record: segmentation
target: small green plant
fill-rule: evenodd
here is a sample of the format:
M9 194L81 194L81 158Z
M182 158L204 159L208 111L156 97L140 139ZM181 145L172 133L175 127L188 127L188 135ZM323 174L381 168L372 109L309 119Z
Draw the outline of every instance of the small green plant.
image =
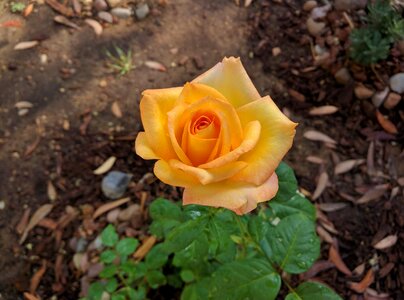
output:
M404 36L404 20L398 12L392 7L388 1L384 0L377 0L375 3L368 6L368 14L366 18L367 23L367 27L356 29L353 30L350 36L351 42L350 55L353 60L364 65L371 65L376 63L380 60L388 58L390 48L392 43L403 38Z
M129 50L125 53L120 47L116 46L114 47L115 51L115 54L113 54L109 51L107 49L106 54L110 61L108 64L110 68L118 72L120 76L124 75L131 71L134 67L132 61L132 54L131 50Z
M20 13L25 9L26 5L24 3L18 2L11 2L10 5L10 11L13 13Z

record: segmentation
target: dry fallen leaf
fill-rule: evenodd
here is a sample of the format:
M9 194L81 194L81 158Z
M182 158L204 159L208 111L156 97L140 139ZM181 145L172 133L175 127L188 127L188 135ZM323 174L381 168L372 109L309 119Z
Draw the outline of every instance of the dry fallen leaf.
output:
M389 120L384 117L379 111L380 110L376 110L376 116L379 123L386 132L393 134L397 134L398 132L397 127Z
M54 21L58 23L75 29L80 30L80 27L76 24L71 21L65 17L61 15L59 15L54 17Z
M316 228L316 230L321 239L326 242L330 244L333 244L334 242L332 236L320 225L319 224Z
M29 3L31 4L27 5L23 12L23 16L25 17L29 16L32 12L34 7L34 3Z
M136 251L133 255L134 258L139 261L143 259L147 254L156 242L157 240L155 236L150 236L144 240L142 244Z
M314 130L309 130L305 132L303 136L308 139L314 141L318 141L332 144L336 144L337 142L333 139L326 135L318 131Z
M313 194L312 199L313 200L317 200L315 199L319 198L326 188L327 184L328 184L329 180L328 174L324 171L320 174L317 184L317 186Z
M123 115L119 105L117 101L114 101L111 106L111 110L115 117L120 118L122 118Z
M372 246L376 249L381 250L386 249L395 245L398 239L397 235L395 233L394 235L390 235L384 238L378 242L374 245Z
M336 202L334 203L320 203L318 206L321 210L327 212L331 212L335 211L340 210L348 206L348 204L343 202Z
M105 213L113 209L126 203L130 201L130 199L128 196L127 198L123 198L112 202L107 203L99 207L94 213L92 217L94 219L95 219Z
M116 161L117 158L114 156L112 156L108 158L103 164L93 171L94 174L97 175L101 175L109 171L113 166Z
M17 44L14 46L14 50L23 50L32 48L38 45L40 43L37 41L24 41L26 42L21 42Z
M314 277L319 273L334 267L334 265L332 262L325 260L318 260L320 261L316 261L309 270L300 275L300 279L303 280L307 280Z
M166 67L162 64L158 62L154 61L146 61L145 64L148 68L159 71L164 72L168 71L167 70Z
M307 156L306 159L308 161L315 164L323 164L324 162L325 161L321 158L316 156Z
M24 109L24 108L28 109L33 107L33 104L31 102L25 101L20 101L14 104L15 108L20 109Z
M28 223L31 210L30 208L26 208L21 218L16 227L16 229L17 233L21 235L24 231L27 226Z
M365 160L363 159L352 159L350 160L342 161L335 166L334 173L336 175L345 173L351 170L355 167L365 162Z
M361 197L355 202L358 204L364 204L381 197L385 194L389 187L389 184L381 184L383 185L378 185L374 187L369 190Z
M373 283L374 279L374 274L373 269L369 269L364 278L359 282L349 282L349 287L356 292L361 294L362 293Z
M41 139L39 135L38 135L33 143L29 145L26 149L24 153L24 157L26 158L30 156L35 150L38 146L40 142Z
M57 199L57 193L56 189L50 180L49 182L48 180L47 189L47 194L50 201L53 202Z
M50 204L44 204L36 210L36 211L31 218L22 235L20 239L19 244L22 244L25 240L30 230L35 227L38 223L50 213L54 205Z
M103 27L102 26L98 21L91 19L86 18L85 21L88 25L92 27L96 35L99 36L101 35L103 31Z
M328 115L333 114L338 111L338 107L330 105L326 105L324 106L316 107L311 109L309 112L310 115L315 116Z
M332 243L329 250L329 260L334 263L337 269L341 272L348 276L352 276L352 273L346 265L342 259L336 247L335 247Z
M43 260L42 263L41 267L38 269L32 277L30 283L30 292L31 294L35 294L36 289L37 289L42 278L46 271L47 267L46 260Z
M55 230L57 227L57 223L53 220L49 218L43 218L42 220L38 222L37 226L40 226L51 230Z

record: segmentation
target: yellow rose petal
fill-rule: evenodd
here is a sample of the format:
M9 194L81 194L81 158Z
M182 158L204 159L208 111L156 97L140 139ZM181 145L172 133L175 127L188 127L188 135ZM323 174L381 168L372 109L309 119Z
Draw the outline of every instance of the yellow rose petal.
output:
M139 132L136 138L135 145L135 150L138 155L144 159L158 159L160 158L154 151L149 144L146 136L145 132Z
M170 138L167 134L167 112L172 109L182 90L182 88L167 88L169 89L148 90L144 91L140 104L140 109L141 117L149 147L160 157L166 159L171 159L177 157L171 144Z
M257 203L267 201L274 197L278 190L278 180L275 173L271 176L261 186L256 186L252 184L235 182L219 182L203 186L199 185L185 188L183 198L183 205L196 204L215 207L223 207L232 210L239 215L244 214L254 209L257 205Z
M217 64L212 68L193 80L192 83L201 83L209 86L215 89L225 96L228 101L236 108L258 99L261 97L244 68L239 58L229 57L231 58L224 58L223 61Z
M222 181L231 177L232 177L246 167L248 165L245 163L240 161L236 162L232 162L224 166L216 168L209 169L207 170L187 165L177 160L170 160L169 164L173 169L174 172L178 170L182 171L188 174L192 177L197 178L200 183L204 185L215 182Z
M154 174L163 182L172 186L187 187L191 186L200 185L200 183L197 179L185 172L181 170L172 168L169 163L163 160L160 160L155 163L154 168Z
M224 95L223 96L220 92L213 88L207 85L198 83L186 83L178 99L177 103L180 104L191 104L201 99L208 97L210 97L228 102Z
M261 136L257 144L251 151L246 153L239 157L239 159L248 163L248 167L243 170L231 179L249 182L259 185L266 180L275 170L292 145L293 140L295 133L295 128L298 124L291 121L282 113L269 96L267 96L259 100L251 103L239 108L237 111L241 121L244 126L254 120L258 120L262 125Z
M242 142L239 147L230 152L215 159L199 166L200 168L204 168L206 169L219 167L227 164L240 158L240 156L252 150L260 140L261 126L260 121L252 121L246 125L244 134L245 134L244 140Z

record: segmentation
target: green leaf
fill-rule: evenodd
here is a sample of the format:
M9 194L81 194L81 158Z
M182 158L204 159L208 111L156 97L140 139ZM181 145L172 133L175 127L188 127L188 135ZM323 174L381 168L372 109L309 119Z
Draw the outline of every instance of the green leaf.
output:
M145 276L147 268L146 267L145 263L141 262L140 263L136 263L132 260L128 260L128 261L120 265L121 274L127 277L128 277L128 281L132 282Z
M209 292L212 286L211 286L210 282L210 278L205 277L197 282L187 285L183 290L181 294L181 300L203 300L210 299L209 296Z
M145 262L147 267L149 270L153 269L157 269L163 267L166 263L168 259L168 254L164 249L164 245L162 244L158 244L153 247L148 253L145 258Z
M125 238L121 240L120 240L116 246L116 250L120 256L127 256L133 253L139 244L138 240L134 238Z
M95 282L91 284L88 290L88 294L87 296L88 300L97 300L101 299L102 295L104 291L104 285L100 282Z
M205 228L207 224L207 218L205 216L192 220L187 221L178 226L169 233L165 242L165 248L168 252L172 253L177 252L185 248L191 244L201 233Z
M177 205L166 199L158 198L151 203L149 210L150 215L153 220L152 224L150 226L150 232L160 238L166 237L171 230L182 223L182 218L183 218L181 209Z
M281 220L278 225L274 227L270 227L265 237L261 242L261 246L270 261L277 263L281 269L289 273L298 274L308 270L320 254L320 242L315 231L315 223L303 215L301 214L295 214L287 217Z
M162 285L165 285L166 283L166 279L163 273L159 271L155 270L153 270L146 273L146 279L149 284L151 288L155 289Z
M264 219L259 216L252 216L249 218L248 225L248 230L253 239L258 243L263 239L270 225L269 221Z
M304 282L295 289L293 293L288 294L285 300L311 300L315 299L328 300L342 300L342 298L333 291L333 290L326 286L317 282Z
M269 206L273 209L274 214L281 219L291 215L301 213L314 222L316 218L316 213L314 205L307 199L299 194L295 194L294 196L286 201L282 200L279 198L273 200L269 202Z
M117 256L115 252L111 250L106 250L101 253L100 258L101 262L108 264L113 262Z
M194 273L190 270L182 270L180 273L181 278L184 282L189 283L195 280L195 278Z
M117 289L118 285L118 283L116 279L114 278L109 279L106 283L105 288L105 289L108 293L112 293Z
M112 265L104 267L104 269L100 272L99 277L102 278L110 278L114 276L117 272L118 268L116 265Z
M144 287L140 286L137 290L131 287L125 287L119 290L118 294L123 296L125 298L123 299L134 300L142 300L146 298L146 291Z
M286 163L282 162L281 162L276 170L276 173L278 177L278 181L279 187L278 191L275 197L275 199L286 200L290 198L295 195L298 188L296 177L295 177L293 169L289 167Z
M116 232L115 227L111 224L110 224L102 231L101 236L101 238L102 244L106 246L113 247L118 241L119 237L117 233Z
M217 300L242 300L246 299L263 300L270 300L275 299L279 291L281 283L281 279L279 275L271 266L267 260L263 259L246 259L246 260L231 262L220 267L212 276L212 287L209 289L212 294L212 299Z
M114 294L111 296L111 300L126 300L125 295L119 294Z

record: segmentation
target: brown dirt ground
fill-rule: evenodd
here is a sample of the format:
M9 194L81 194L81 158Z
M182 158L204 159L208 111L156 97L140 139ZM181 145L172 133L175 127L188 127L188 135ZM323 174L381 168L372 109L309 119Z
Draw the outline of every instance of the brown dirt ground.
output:
M15 228L25 208L30 207L32 211L48 201L46 187L49 179L54 181L60 196L53 214L57 217L67 204L75 205L105 201L100 195L99 180L91 171L110 155L118 156L117 169L134 173L136 182L151 169L152 164L143 162L131 150L134 136L140 128L138 105L140 92L147 88L157 88L181 85L212 66L226 56L240 56L246 68L261 94L271 94L280 107L287 107L293 120L300 123L294 147L286 158L295 168L301 187L313 193L319 171L326 169L331 174L335 161L353 158L366 158L369 142L360 130L366 127L377 128L372 120L362 116L360 105L347 96L346 88L337 85L325 71L296 78L282 67L282 62L308 64L309 49L302 46L296 36L302 32L284 35L278 33L287 27L289 16L283 7L274 5L270 24L259 24L274 40L265 50L257 49L257 44L263 38L256 26L258 16L266 10L259 3L247 8L237 7L232 0L205 1L201 0L176 0L163 7L155 6L152 14L142 22L123 21L104 29L103 35L97 38L90 27L83 25L79 32L53 23L54 12L46 5L38 6L33 14L23 21L22 29L0 28L0 201L5 201L5 208L0 213L0 299L22 299L21 290L26 290L34 266L40 265L37 259L32 265L29 255L40 255L44 247L40 241L48 232L37 229L28 241L35 246L32 253L19 247ZM404 248L402 234L394 248L378 252L370 246L376 236L402 232L404 224L402 210L404 203L401 189L398 197L389 198L388 193L379 201L363 206L350 203L345 209L327 214L337 229L341 255L351 270L364 262L369 269L368 260L377 254L380 270L390 262L395 267L382 278L378 278L371 287L379 291L390 293L392 299L402 299L404 283L404 254L398 250ZM351 192L359 185L371 186L381 181L364 175L367 170L362 169L332 181L318 203L344 201L339 194L340 190ZM106 49L112 50L114 44L132 51L136 68L127 75L119 77L112 73L107 66ZM346 299L360 299L347 288L346 281L359 281L362 276L346 277L334 268L320 273L316 276L333 286ZM341 146L333 150L302 138L305 128L315 128L328 134L340 142ZM386 172L386 158L396 159L398 169L400 150L397 145L376 141L376 157ZM336 115L319 118L308 117L307 108L324 103L345 107ZM146 188L151 197L159 195L178 196L178 191L157 182ZM41 39L40 46L29 50L14 51L13 47L18 41ZM35 105L26 116L18 116L14 104L19 101L30 101ZM145 60L159 61L167 67L167 72L157 72L142 65ZM287 94L288 87L298 90L307 97L306 103L296 103ZM329 162L322 166L311 165L304 158L309 155L317 155ZM38 290L49 298L53 293L45 287L52 285L52 277L47 277ZM114 101L118 101L124 116L118 120L109 110ZM57 299L68 299L77 294L78 286L71 286ZM82 136L79 129L88 114L92 117L86 135ZM283 47L281 56L273 58L268 54L273 46ZM3 11L0 3L0 23L17 17ZM26 156L27 149L40 137L39 143L31 155ZM322 259L328 259L328 245L324 242ZM328 94L323 101L316 100L321 89ZM40 54L46 54L49 60L45 65L40 62ZM111 141L111 136L124 136L125 140ZM62 129L66 119L71 124L68 130ZM321 80L325 84L313 86L315 80ZM54 249L43 257L48 258L55 254ZM252 59L252 53L259 55L261 59ZM388 180L393 187L396 176ZM129 193L136 198L137 191L133 190ZM106 80L107 86L101 87L100 82Z

